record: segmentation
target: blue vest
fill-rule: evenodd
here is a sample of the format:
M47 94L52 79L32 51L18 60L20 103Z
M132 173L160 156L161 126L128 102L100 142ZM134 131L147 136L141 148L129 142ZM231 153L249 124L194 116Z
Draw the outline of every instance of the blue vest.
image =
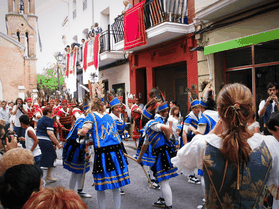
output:
M156 132L151 129L151 127L152 125L160 123L160 124L164 124L163 118L162 117L158 117L153 120L150 120L146 125L146 136L148 141L152 143L149 144L151 145L153 149L155 149L162 146L167 144L164 133L162 132Z
M203 113L201 118L200 118L198 123L201 124L206 124L206 129L204 135L209 133L215 126L216 124L215 120L214 120L208 115L204 114Z
M195 129L197 129L198 123L199 122L195 119L189 116L191 115L188 114L185 119L184 124L188 125L192 125ZM187 137L190 138L192 138L196 135L191 131L187 133Z
M250 161L246 164L239 166L239 190L237 190L237 165L233 163L227 162L220 150L209 144L206 145L205 152L203 159L203 169L206 188L206 201L205 208L222 208L220 203L224 204L224 208L262 208L266 184L272 164L272 157L265 142L262 142L261 145L253 150L250 155Z
M266 124L268 118L272 112L272 103L269 103L266 108L265 115L264 113L263 120L264 124ZM278 110L278 108L276 104L274 107L274 112L277 112Z
M122 113L120 113L120 117L122 121L121 121L118 119L114 119L114 120L116 123L116 125L119 135L123 135L124 133L125 128L125 124Z
M78 137L78 133L77 135L78 129L82 129L83 123L85 119L83 118L81 118L77 120L72 128L68 134L67 138L67 142L69 139L74 139L75 141Z
M114 121L110 115L106 114L101 118L97 114L93 113L89 113L84 122L88 121L92 122L92 125L91 136L93 140L93 144L95 149L97 148L109 146L114 145L121 144L121 140L117 130L115 121Z

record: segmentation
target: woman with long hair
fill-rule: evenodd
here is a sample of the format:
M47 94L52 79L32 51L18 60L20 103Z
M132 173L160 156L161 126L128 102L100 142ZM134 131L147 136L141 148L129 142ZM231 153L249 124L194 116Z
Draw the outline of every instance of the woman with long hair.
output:
M198 135L194 137L192 141L184 146L172 160L173 164L186 175L192 170L196 168L203 169L206 189L206 201L205 208L261 208L266 190L267 186L279 187L279 178L278 174L279 170L279 149L278 142L274 137L268 136L263 136L257 133L253 134L246 126L252 116L254 106L251 91L246 86L237 83L224 86L219 94L217 102L220 119L212 132L207 135ZM274 205L278 204L278 200L274 200ZM274 197L278 198L278 194Z
M93 174L95 189L97 192L97 196L98 208L103 209L105 208L106 198L105 190L111 190L113 195L114 205L115 203L115 209L121 209L121 201L119 188L124 186L130 183L130 179L127 164L122 149L121 142L122 142L117 130L116 124L110 115L105 112L105 106L101 99L95 98L90 102L89 112L84 121L83 127L79 133L82 137L88 133L91 134L92 139L95 153L94 163Z
M177 127L179 124L179 106L173 106L171 109L169 119L168 117L168 122L169 126L172 130L172 137L173 135L172 139L174 140L174 143L178 145L179 143L179 138L177 134Z

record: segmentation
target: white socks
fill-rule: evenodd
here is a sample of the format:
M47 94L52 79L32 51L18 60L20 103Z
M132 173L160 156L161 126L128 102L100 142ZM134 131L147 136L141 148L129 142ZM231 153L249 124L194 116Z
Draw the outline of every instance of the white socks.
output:
M121 197L120 193L119 188L117 188L112 190L111 189L113 198L115 209L120 209L121 207ZM106 201L106 198L105 191L97 191L97 197L98 209L105 209L106 203L105 205Z
M77 184L77 189L82 189L82 178L83 174L77 174L73 172L72 173L72 174L70 178L69 187L69 189L75 190L76 182Z
M165 200L166 206L172 206L172 193L171 188L169 184L169 180L165 180L160 182L159 183L161 187L161 194L162 196Z

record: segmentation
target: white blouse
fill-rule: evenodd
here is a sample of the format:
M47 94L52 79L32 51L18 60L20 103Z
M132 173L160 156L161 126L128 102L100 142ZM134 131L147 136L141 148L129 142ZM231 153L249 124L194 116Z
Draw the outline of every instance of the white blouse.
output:
M222 143L222 139L214 134L209 134L207 135L196 135L192 140L192 141L186 144L178 151L177 156L171 159L172 165L178 168L178 173L182 173L188 176L188 174L197 168L202 169L203 156L204 154L206 143L208 143L216 148L221 149ZM279 147L279 142L272 136L267 136L261 135L258 133L256 133L247 141L251 148L253 150L259 146L264 140L272 156L272 167L270 170L270 175L266 185L270 186L274 185L276 189L272 190L273 197L279 197ZM277 200L273 199L273 208L279 209L279 199Z

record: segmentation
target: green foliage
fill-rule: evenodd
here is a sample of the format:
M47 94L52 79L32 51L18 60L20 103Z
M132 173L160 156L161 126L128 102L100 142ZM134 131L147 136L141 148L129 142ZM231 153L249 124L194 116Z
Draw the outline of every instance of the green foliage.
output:
M45 71L44 75L37 75L37 86L38 90L43 90L47 93L53 94L52 93L56 90L58 90L58 81L57 70L57 66L54 66L54 67L47 69L45 69ZM59 74L60 80L60 82L61 90L64 85L64 79L61 71L59 68L59 70L60 76Z

